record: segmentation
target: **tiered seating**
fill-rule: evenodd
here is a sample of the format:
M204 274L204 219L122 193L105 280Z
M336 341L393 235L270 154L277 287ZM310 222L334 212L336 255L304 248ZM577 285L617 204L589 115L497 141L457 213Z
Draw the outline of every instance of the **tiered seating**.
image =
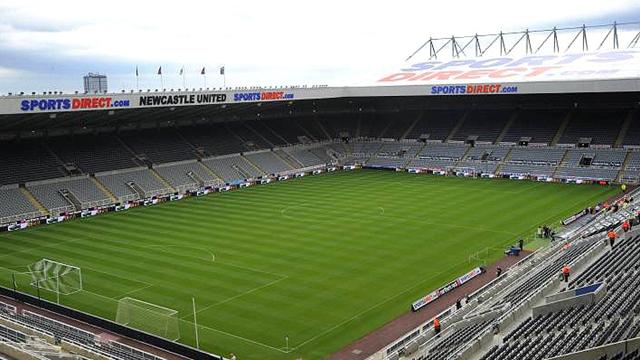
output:
M624 145L636 145L634 146L640 145L640 112L636 111L635 116L631 120L631 122L624 137L623 142Z
M36 207L30 203L30 202L17 187L15 188L0 188L0 205L0 224L3 224L11 222L40 216L40 213Z
M468 148L466 145L452 144L427 144L423 149L418 156L419 158L430 159L456 160L460 160L464 155Z
M201 125L179 129L180 133L192 144L198 149L200 149L205 157L208 156L221 155L239 153L247 150L240 139L231 134L224 124L215 124L213 125Z
M330 158L324 153L323 159L320 159L311 149L293 148L283 150L295 159L305 167L314 166L329 163L331 162Z
M372 167L397 168L403 168L411 159L415 158L423 145L417 143L395 142L383 142L376 152L365 165Z
M358 118L351 115L345 114L344 115L327 117L322 118L317 120L326 131L331 135L334 140L340 138L340 132L347 132L352 139L356 137L358 122Z
M298 139L299 136L307 136L306 132L298 125L299 120L291 118L287 118L283 119L274 119L268 121L268 125L270 129L282 138L289 144L296 144L301 142Z
M287 165L284 161L272 152L270 151L261 152L246 154L245 156L249 161L263 170L268 174L278 174L292 170L291 166Z
M478 146L471 148L465 157L465 160L472 161L490 161L494 162L498 161L502 161L510 151L510 147L500 146Z
M203 160L203 164L210 168L215 174L223 179L227 183L234 183L249 178L257 178L266 174L264 174L249 163L248 163L246 159L239 155L233 155L231 156L227 156Z
M30 181L34 181L60 177L65 175L61 168L61 163L43 147L36 143L27 142L23 143L17 142L9 142L5 143L0 143L0 179L0 185L23 183Z
M453 137L453 140L465 140L470 136L478 136L477 140L481 142L492 142L493 144L511 116L511 111L503 110L475 110L467 117L462 125L457 131Z
M312 136L314 140L319 141L330 140L334 137L328 137L323 130L319 122L312 118L307 119L305 118L300 120L298 124L305 129L307 133L308 133Z
M561 148L533 147L535 148L527 147L517 147L512 149L508 162L514 164L527 164L531 165L554 166L558 165L562 159L566 151L567 150Z
M573 149L568 151L566 159L564 163L565 166L574 167L580 166L580 162L583 157L587 157L592 158L592 166L620 168L626 156L626 151L619 149Z
M419 117L420 111L402 111L399 113L394 114L392 118L389 119L390 125L382 135L382 137L386 138L399 139L405 134L413 122Z
M627 112L619 110L609 110L589 109L576 112L564 132L559 142L562 144L576 144L580 138L592 138L592 143L599 144L613 145L620 130L622 123Z
M370 116L362 117L360 123L359 133L359 137L376 138L380 138L383 132L391 121L394 119L387 114L378 114L375 116Z
M638 277L638 262L640 258L640 238L636 236L623 240L610 251L607 251L568 285L570 289L601 282L607 285L607 292L603 299L593 304L568 308L527 319L504 337L504 345L491 348L481 359L513 359L551 357L600 346L606 344L637 337L640 332L640 323L636 316L640 311L640 277ZM636 350L631 357L637 357ZM560 266L558 261L553 264Z
M534 177L543 178L547 178L552 176L556 168L551 166L546 166L528 165L507 163L502 165L500 169L499 173L503 175L528 175Z
M62 179L58 181L35 185L27 185L27 187L40 202L44 206L49 210L61 208L66 208L71 204L60 194L60 190L67 190L73 194L80 202L83 208L88 208L106 205L111 202L108 195L104 193L97 187L93 181L87 177L78 177L80 178Z
M481 331L490 325L490 321L484 321L459 328L454 331L446 332L444 333L442 338L437 341L429 350L426 357L423 359L428 360L435 360L446 359L455 354L458 349L476 336Z
M154 169L177 190L182 189L186 189L195 190L201 186L213 186L220 185L222 182L208 171L199 163L195 161L191 161L193 162L162 165L155 167Z
M329 154L328 156L328 151L336 151L331 148L327 146L319 146L321 147L317 147L309 148L308 151L309 151L315 155L323 163L329 164L334 162L334 160Z
M230 131L244 141L244 146L249 150L269 149L275 145L276 146L286 145L286 141L280 138L270 129L265 126L264 121L259 120L243 123L231 122L226 124Z
M106 186L116 197L123 199L137 199L139 194L134 191L127 183L132 183L143 191L145 197L151 197L170 193L173 191L164 184L148 169L132 169L114 174L102 175L97 176L100 182Z
M0 302L0 316L11 322L37 331L40 333L46 334L84 348L97 355L119 360L162 360L163 358L122 343L115 341L101 341L97 335L93 333L68 324L27 310L20 312L15 312L9 311ZM26 344L30 337L21 332L2 325L0 325L0 342L4 339L20 344ZM50 352L49 349L39 345L33 349L47 350L49 356L41 358L58 358L60 354Z
M530 109L532 110L522 110L518 115L501 141L506 142L517 143L521 137L531 137L530 143L541 143L550 144L567 114L567 110Z
M445 140L463 115L465 111L461 110L450 110L432 109L428 111L425 111L423 116L415 125L406 138L411 139L419 139L422 134L430 134L430 140Z
M196 156L191 146L180 137L174 129L162 129L160 130L121 133L121 137L137 155L145 155L147 159L156 164L166 163L192 159Z
M129 168L137 166L133 160L134 155L125 148L115 136L111 135L102 135L98 136L79 136L67 138L54 138L48 143L51 148L65 164L73 164L84 172L89 174L120 169Z
M556 177L562 179L572 179L595 180L612 181L616 179L619 171L618 169L605 168L583 167L572 168L566 167L560 167L555 174Z
M19 343L26 343L27 339L27 336L23 333L7 327L0 325L0 341L4 340Z

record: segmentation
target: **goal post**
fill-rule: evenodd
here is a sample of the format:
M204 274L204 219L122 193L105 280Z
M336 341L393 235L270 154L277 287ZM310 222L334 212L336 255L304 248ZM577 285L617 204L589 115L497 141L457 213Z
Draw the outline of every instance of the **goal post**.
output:
M31 278L31 285L40 289L52 292L61 295L70 295L83 290L83 285L81 268L79 267L48 259L42 259L28 266L28 273Z
M130 297L126 297L118 300L116 319L116 323L127 326L174 341L180 340L179 321L178 311Z

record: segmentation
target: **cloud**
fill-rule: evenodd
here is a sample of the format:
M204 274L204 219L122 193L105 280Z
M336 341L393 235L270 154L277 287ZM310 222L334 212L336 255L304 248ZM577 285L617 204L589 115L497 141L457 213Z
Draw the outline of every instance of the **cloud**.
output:
M191 69L214 68L226 63L230 82L235 85L290 83L325 83L338 85L356 82L376 69L388 69L391 64L398 64L429 36L490 32L561 25L576 25L588 20L619 16L639 7L633 0L577 1L539 0L535 2L505 1L500 0L441 2L410 0L400 2L351 0L281 0L276 3L256 0L225 2L183 0L177 3L119 0L96 4L82 0L3 0L0 7L0 65L21 68L39 74L42 89L62 87L71 90L79 88L82 73L94 70L107 73L116 87L132 85L131 74L136 65L149 74L160 65L176 70L183 65ZM6 76L0 78L0 91L19 86ZM199 76L193 76L195 84L201 83Z

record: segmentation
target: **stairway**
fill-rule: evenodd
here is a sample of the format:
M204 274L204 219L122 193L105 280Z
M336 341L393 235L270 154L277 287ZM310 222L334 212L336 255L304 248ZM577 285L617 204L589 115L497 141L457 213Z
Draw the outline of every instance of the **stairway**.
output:
M33 206L44 215L49 215L49 211L41 204L29 190L22 186L18 187L22 193Z
M104 193L109 196L110 200L114 203L118 202L118 200L116 196L105 186L94 176L90 176L91 181Z
M564 163L569 155L569 150L565 150L565 153L564 153L562 158L554 170L552 177L555 177L558 171L563 167Z
M622 125L619 133L613 146L617 148L622 146L625 138L631 123L636 116L637 112L638 111L634 109L629 111Z
M513 123L517 118L519 114L516 110L509 119L507 123L504 127L494 143L496 145L501 143L503 138L508 132Z
M497 177L499 173L500 173L502 165L506 164L507 162L510 158L512 151L514 147L510 147L509 150L503 159L499 162L495 172L496 173L494 173Z
M625 158L618 173L618 175L615 180L616 180L616 182L620 183L622 178L624 175L625 170L631 157L631 152L629 151L627 151L625 157Z
M245 160L260 173L264 175L266 172L260 168L257 164L253 163L250 159L243 155L241 155L241 159L242 158ZM251 176L246 177L249 178L251 178Z
M75 211L81 211L82 209L82 204L80 200L70 191L66 189L62 189L58 191L60 195L65 198L65 200L75 208Z
M126 185L133 191L138 195L139 199L143 199L147 198L146 193L141 187L134 182L128 182Z
M287 164L292 169L296 169L303 168L304 166L301 162L296 159L290 154L289 154L282 150L278 150L280 151L274 151L274 154Z
M150 168L151 173L164 185L167 187L165 188L171 189L174 193L176 190L176 189L154 169L152 168Z
M563 134L574 114L574 110L571 110L567 115L563 121L554 137L551 142L550 146L555 146L560 140Z
M411 132L418 122L422 119L424 115L424 111L421 111L419 115L416 118L411 124L409 127L403 134L400 138L401 139L405 139Z
M471 111L472 110L467 110L459 120L450 133L447 137L445 141L446 142L450 141L456 134L457 132L462 126L469 115Z
M211 175L221 182L224 183L226 182L222 179L222 177L217 174L210 168L205 164L201 162L199 162L200 166Z

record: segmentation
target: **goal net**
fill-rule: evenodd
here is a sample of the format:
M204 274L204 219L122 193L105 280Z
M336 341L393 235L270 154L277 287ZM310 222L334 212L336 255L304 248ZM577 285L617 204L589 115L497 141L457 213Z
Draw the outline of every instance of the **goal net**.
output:
M70 295L83 290L81 269L75 266L47 259L42 259L28 266L28 273L31 277L31 285L38 288L63 295Z
M134 328L145 332L163 337L167 339L175 341L180 339L178 311L129 297L119 299L118 304L116 318L116 323Z

